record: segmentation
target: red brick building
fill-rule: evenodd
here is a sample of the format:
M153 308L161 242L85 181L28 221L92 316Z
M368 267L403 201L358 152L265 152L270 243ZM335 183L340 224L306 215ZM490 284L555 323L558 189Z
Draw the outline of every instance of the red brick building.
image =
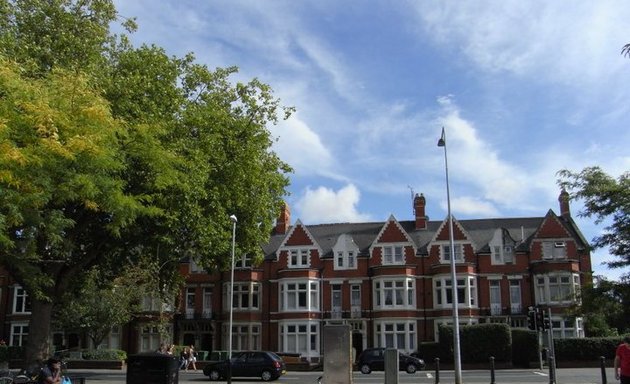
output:
M393 215L383 222L305 225L299 220L292 224L288 206L282 210L269 243L264 246L265 259L261 266L252 266L249 257L239 258L234 276L233 332L233 350L260 349L296 353L313 362L320 360L323 325L344 323L351 325L353 347L357 353L370 346L387 346L410 352L417 350L420 343L437 339L437 324L452 322L452 301L448 220L429 221L425 213L426 199L417 194L414 200L415 219L399 221ZM453 220L457 280L456 285L460 324L504 322L514 327L527 327L527 313L529 305L552 309L555 338L583 336L582 319L565 315L564 309L575 301L580 288L591 277L591 262L588 244L571 218L567 194L563 191L559 196L560 216L550 210L542 217ZM227 350L229 312L227 305L231 272L207 274L191 261L180 265L186 284L168 330L175 344L195 344L199 350ZM107 344L133 352L155 349L160 341L157 330L149 324L150 317L139 317L134 323L114 332ZM12 344L15 337L11 307L3 304L5 331ZM3 287L3 292L12 292L20 287Z

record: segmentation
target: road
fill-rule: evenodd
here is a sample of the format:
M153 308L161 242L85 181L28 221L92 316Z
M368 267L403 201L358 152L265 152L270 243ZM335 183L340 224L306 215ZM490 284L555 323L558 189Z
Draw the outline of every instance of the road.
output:
M497 370L495 374L495 384L507 383L526 384L530 383L543 384L549 384L548 372L532 369L527 370L512 369L508 370ZM602 377L600 368L557 369L557 384L602 384ZM73 370L70 375L86 377L86 384L126 384L126 372L117 370L97 370L89 371ZM274 383L281 384L316 384L318 376L322 375L322 372L295 372L291 371ZM412 375L401 372L398 379L400 384L436 384L435 371L422 371ZM481 370L462 371L462 380L465 384L474 383L491 383L490 371ZM368 375L364 375L359 372L353 372L353 384L384 384L384 372L374 372ZM208 383L225 383L225 381L212 382L199 371L195 372L180 372L179 379L179 384ZM449 384L454 382L454 376L452 371L441 371L439 375L439 383ZM260 379L234 379L233 382L240 384L261 383ZM607 383L612 384L618 383L613 376L613 371L610 367L606 371ZM144 384L142 383L129 383L133 384Z

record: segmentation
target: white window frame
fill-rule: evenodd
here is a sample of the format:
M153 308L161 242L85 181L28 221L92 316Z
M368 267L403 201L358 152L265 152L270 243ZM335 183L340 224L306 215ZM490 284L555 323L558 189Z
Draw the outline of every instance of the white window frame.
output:
M232 306L234 311L260 311L262 293L261 292L262 288L260 282L235 282L233 287ZM229 293L230 283L223 283L223 309L228 311L229 305Z
M186 313L194 313L195 309L195 304L196 288L194 287L186 287L185 296L186 294L185 303L185 307Z
M320 286L319 281L314 279L306 279L302 280L290 280L279 282L279 307L280 311L285 312L319 311L320 307L320 300L319 296ZM303 301L304 305L301 304Z
M353 250L336 251L335 255L334 266L334 270L340 270L357 269L357 253Z
M407 353L415 352L417 344L417 322L414 320L375 320L374 327L374 344L376 347L389 348L394 348Z
M261 331L262 327L260 323L238 323L233 323L232 328L232 343L234 351L261 350ZM223 345L228 345L229 330L229 324L225 324L223 335Z
M545 260L562 260L567 259L566 242L564 241L554 241L542 241L542 258Z
M551 320L553 331L553 338L581 338L585 337L584 332L583 324L583 320L581 317L571 318L566 318L562 317L552 316Z
M440 263L450 263L450 243L444 243L440 245ZM464 244L455 242L454 244L455 252L455 262L465 262L464 253Z
M457 276L458 304L458 308L477 308L478 304L477 291L476 277L469 275L462 275ZM434 308L452 308L452 297L451 280L450 276L438 276L433 279ZM462 296L463 294L463 300L460 300Z
M30 298L26 290L19 285L14 285L13 290L13 314L31 314L31 305Z
M511 310L511 314L517 314L521 313L522 309L522 294L521 279L509 279L509 290Z
M284 321L279 323L279 348L282 352L291 353L299 353L309 359L313 357L320 357L320 325L319 321Z
M213 308L212 307L212 287L203 287L202 292L202 316L207 319L212 317Z
M343 288L342 284L331 284L331 310L333 318L341 318L341 316L343 305Z
M29 326L28 322L15 322L11 323L10 330L10 335L9 346L24 346L28 337L29 333Z
M506 244L502 245L492 245L492 265L514 264L515 254L515 247L510 244Z
M235 267L239 269L251 269L253 266L253 258L252 256L247 254L243 254L235 263Z
M153 352L157 350L162 342L169 342L172 338L172 328L171 324L165 324L165 334L169 335L168 340L162 340L162 336L159 331L158 326L154 324L142 324L140 328L140 333L138 339L138 344L139 352Z
M416 309L416 289L415 278L409 277L388 277L381 277L373 279L373 291L374 309L386 310L397 309Z
M310 249L306 248L289 248L288 251L288 257L287 264L288 268L306 268L310 267Z
M401 244L395 244L391 245L386 245L382 246L382 265L404 265L405 261L405 246Z
M492 279L488 281L489 285L489 298L491 315L495 316L503 314L502 313L501 287L501 280L496 279Z
M534 282L536 304L572 304L576 302L580 292L580 283L579 274L575 273L549 273L551 274L534 275Z

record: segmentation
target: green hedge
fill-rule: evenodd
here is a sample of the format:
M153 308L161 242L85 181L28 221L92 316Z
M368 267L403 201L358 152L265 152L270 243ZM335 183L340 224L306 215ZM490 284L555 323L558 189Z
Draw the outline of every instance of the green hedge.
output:
M614 360L616 347L622 342L624 336L616 337L577 338L554 339L554 343L556 361L593 361L598 360L601 355L607 359Z
M530 363L539 361L538 348L538 339L537 332L535 331L523 329L512 329L512 363L516 366L527 368L530 368Z
M488 324L468 325L460 327L460 347L462 363L483 363L488 362L490 357L494 357L497 362L512 362L512 343L510 327L506 324L496 324ZM449 362L453 362L453 334L452 327L442 326L439 329L440 348L439 349L440 359Z
M100 350L85 350L82 354L83 359L88 360L124 360L127 358L127 354L124 350L108 349L104 349Z

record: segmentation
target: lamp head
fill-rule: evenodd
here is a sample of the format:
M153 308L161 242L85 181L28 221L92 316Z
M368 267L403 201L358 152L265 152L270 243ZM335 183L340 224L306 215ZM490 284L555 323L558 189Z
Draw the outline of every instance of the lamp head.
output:
M232 222L234 223L238 222L236 215L232 214L234 215L230 215L230 217L229 217Z
M442 129L441 136L437 144L439 148L440 147L445 147L446 144L445 131L443 126Z

